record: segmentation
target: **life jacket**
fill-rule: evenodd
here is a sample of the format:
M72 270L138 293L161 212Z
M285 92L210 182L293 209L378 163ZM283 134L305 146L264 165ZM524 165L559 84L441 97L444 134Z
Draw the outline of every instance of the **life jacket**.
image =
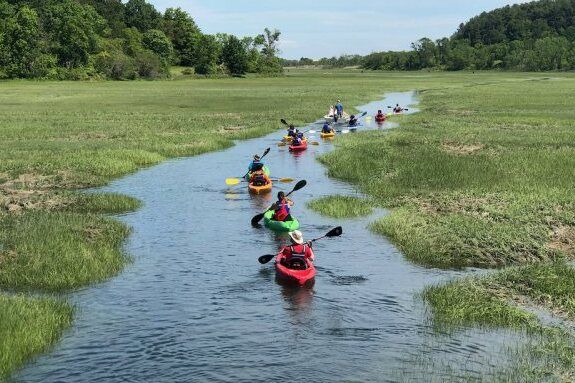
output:
M298 269L307 269L307 264L306 259L311 259L312 257L311 246L307 243L300 245L291 245L284 248L283 252L285 256L285 266Z
M300 133L297 134L297 138L302 139L303 139L304 135L304 134L300 132Z
M293 146L300 146L302 144L302 140L298 137L295 137L292 141Z
M325 133L331 133L331 127L327 124L325 124L322 129L322 132Z
M249 168L248 170L251 172L257 171L263 169L264 165L262 162L254 160L250 163Z
M287 135L291 137L295 137L296 135L295 130L288 130L288 131Z
M288 217L290 213L289 204L286 202L278 202L278 207L277 207L273 216L273 220L279 221L283 222Z

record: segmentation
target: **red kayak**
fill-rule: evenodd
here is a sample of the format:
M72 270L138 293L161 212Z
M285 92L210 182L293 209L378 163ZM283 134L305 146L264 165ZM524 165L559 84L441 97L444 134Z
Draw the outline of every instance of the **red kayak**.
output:
M316 274L316 270L312 261L307 258L301 258L296 261L292 259L292 265L287 265L284 254L281 251L276 257L275 266L277 278L287 282L303 286L308 282L313 280Z
M292 145L289 146L289 151L296 152L304 151L306 150L308 145L307 140L303 140L301 144L296 146Z

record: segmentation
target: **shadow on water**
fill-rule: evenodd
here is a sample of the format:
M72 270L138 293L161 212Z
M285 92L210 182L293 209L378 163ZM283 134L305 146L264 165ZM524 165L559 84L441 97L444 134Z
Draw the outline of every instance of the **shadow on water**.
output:
M134 229L125 248L136 259L121 275L107 282L75 293L70 297L80 307L74 327L50 353L37 359L14 378L22 382L112 382L245 381L256 382L308 380L302 371L313 371L313 381L401 381L406 377L425 381L448 376L435 366L445 364L471 376L481 377L489 366L507 359L505 345L515 340L512 333L472 329L440 335L429 322L424 305L414 296L426 286L464 274L460 272L426 269L406 262L400 252L384 238L373 234L366 227L375 217L339 221L321 216L305 208L307 201L330 194L358 195L353 185L330 179L315 157L333 150L333 141L322 141L317 135L310 138L321 143L297 155L276 146L284 131L258 139L239 142L234 148L195 157L172 160L116 181L101 190L134 196L144 202L143 209L120 218ZM300 220L306 238L318 237L339 224L344 227L343 237L323 240L315 244L317 275L313 288L296 289L276 284L272 262L261 266L256 259L263 254L275 254L288 237L249 225L251 217L265 210L278 190L290 191L294 184L275 183L272 195L250 196L244 183L229 189L223 180L243 172L252 155L269 147L273 147L266 159L273 176L308 180L308 186L292 195L296 204L291 212ZM372 116L387 105L410 105L410 112L415 112L414 92L388 94L385 99L358 108ZM394 117L381 126L368 119L360 130L394 128L402 117Z

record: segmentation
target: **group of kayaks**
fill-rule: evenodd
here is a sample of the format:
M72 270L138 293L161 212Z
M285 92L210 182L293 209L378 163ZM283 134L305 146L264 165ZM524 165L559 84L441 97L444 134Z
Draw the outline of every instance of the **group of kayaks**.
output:
M275 257L275 264L276 276L280 280L302 286L313 280L316 274L316 269L312 261L313 257L301 257L298 261L300 262L298 267L294 267L287 262L282 248L276 255L272 255L260 257L260 263L266 263ZM274 215L274 210L267 210L263 215L264 226L275 232L286 232L292 235L294 231L298 230L300 226L299 221L293 217L288 221L278 221L273 219ZM299 145L293 145L293 140L291 136L284 136L283 141L289 144L289 152L301 152L307 150L308 145L308 141L305 137ZM271 191L273 186L271 181L265 185L257 186L249 183L248 187L250 192L254 194L263 194ZM388 113L388 114L375 116L375 122L382 123L390 116L397 113ZM320 137L324 139L334 138L337 133L333 130L328 133L320 132ZM263 171L269 178L270 172L269 168L264 167ZM341 227L339 227L339 233L334 235L341 235ZM251 180L251 175L247 175L247 180ZM297 184L292 192L298 189ZM266 257L270 257L262 261L261 259ZM313 251L310 246L308 251ZM261 219L261 214L258 218L253 219ZM333 236L328 233L327 237ZM281 121L287 125L284 120ZM305 187L305 181L302 181Z

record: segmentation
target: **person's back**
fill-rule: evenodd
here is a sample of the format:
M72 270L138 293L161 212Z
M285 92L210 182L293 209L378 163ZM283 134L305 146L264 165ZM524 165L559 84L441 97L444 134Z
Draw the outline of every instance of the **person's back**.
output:
M293 244L289 246L285 246L281 252L285 255L285 259L288 263L294 258L305 258L309 259L313 261L314 255L312 249L311 242L307 242L302 244Z
M253 172L250 181L254 186L263 186L268 184L269 180L263 170L260 170Z
M339 101L338 101L335 107L336 107L337 113L340 118L343 114L343 110L344 110L343 104Z
M329 124L326 123L323 125L322 132L328 134L326 133L331 133L331 126L330 128Z
M349 122L349 126L352 127L354 127L358 124L358 120L353 114L350 118Z

